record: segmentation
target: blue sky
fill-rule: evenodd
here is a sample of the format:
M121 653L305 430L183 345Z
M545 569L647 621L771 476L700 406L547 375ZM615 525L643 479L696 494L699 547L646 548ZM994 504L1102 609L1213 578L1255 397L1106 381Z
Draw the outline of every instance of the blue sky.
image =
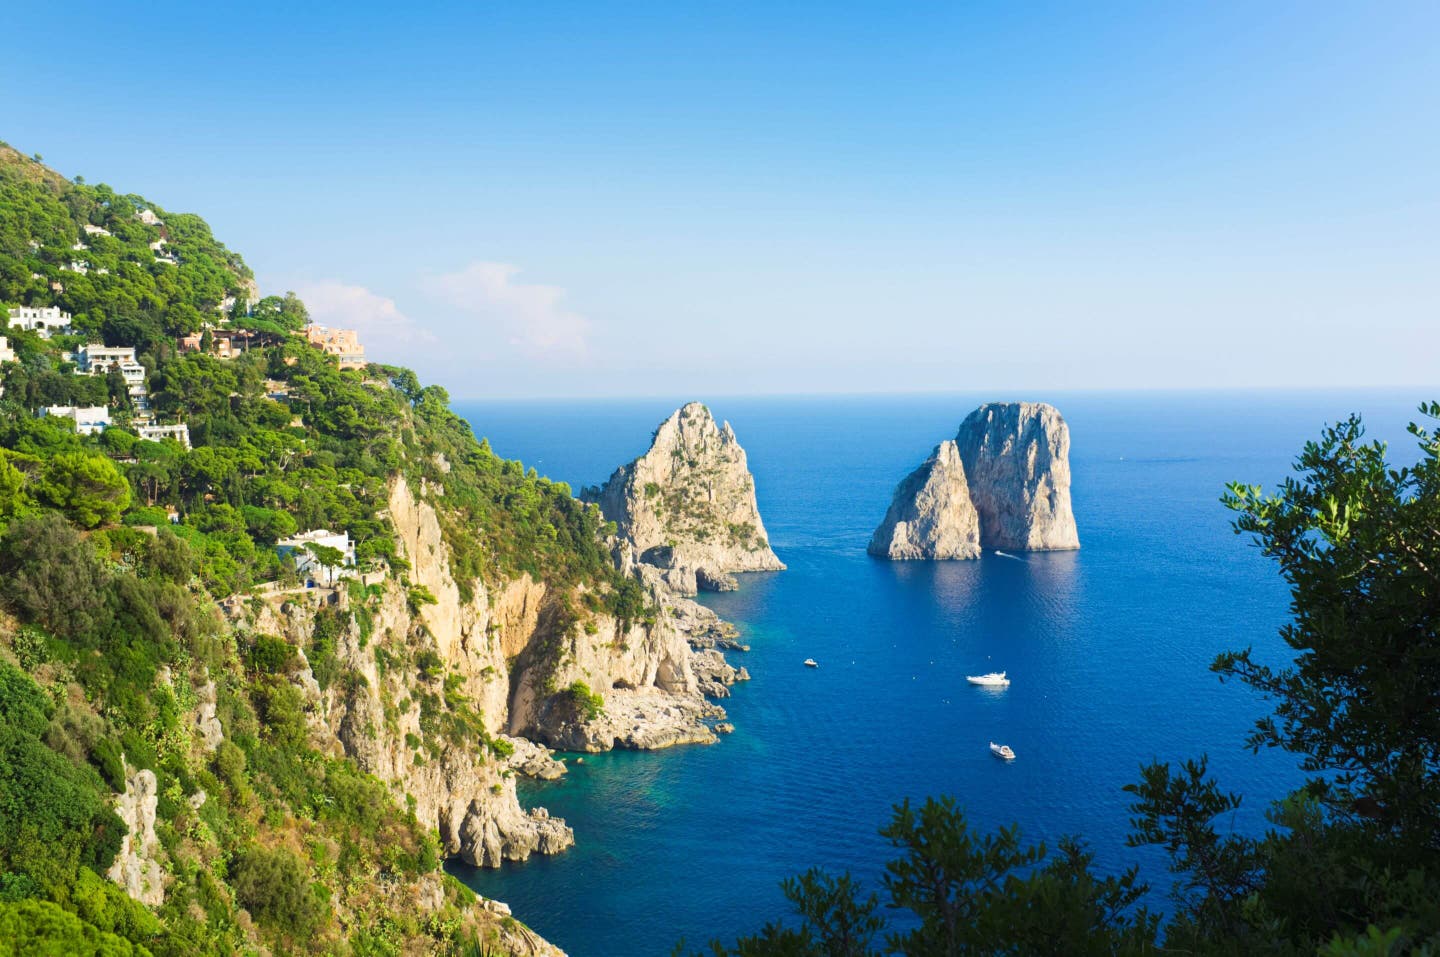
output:
M998 398L1042 396L1046 389L1437 385L1440 366L1440 4L1162 3L1052 4L636 3L131 5L26 3L6 13L8 40L0 68L0 137L61 169L206 216L221 239L247 257L266 291L299 290L322 320L359 327L374 358L409 364L459 397L994 390Z

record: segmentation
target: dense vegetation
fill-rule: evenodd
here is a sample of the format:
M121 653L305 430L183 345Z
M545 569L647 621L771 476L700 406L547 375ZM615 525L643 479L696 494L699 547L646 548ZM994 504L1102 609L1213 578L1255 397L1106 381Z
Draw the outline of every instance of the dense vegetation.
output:
M50 338L8 329L17 360L0 367L0 941L0 952L192 954L254 950L371 954L459 951L471 945L471 892L444 878L444 900L422 920L411 903L421 880L440 881L436 841L385 785L323 748L300 690L287 676L303 650L320 687L364 677L337 672L334 642L349 620L320 612L308 647L230 627L215 603L264 583L297 584L292 557L280 558L274 543L299 531L325 528L350 534L360 569L398 582L415 608L435 599L409 582L387 511L390 485L401 474L436 506L462 591L525 573L625 616L643 611L633 586L619 579L602 544L599 510L576 502L568 488L498 457L449 408L445 391L389 365L348 372L300 336L306 308L293 294L257 299L248 269L197 217L167 212L141 198L67 180L0 144L0 307L56 305L74 314L74 333ZM113 802L141 769L154 773L158 786L157 833L166 870L164 904L146 908L105 877L126 833ZM77 374L65 352L98 341L136 348L156 416L187 423L193 447L138 439L123 380ZM486 743L484 724L429 660L389 663L414 669L426 735ZM67 420L36 415L43 405L110 405L115 425L94 436L78 435ZM224 742L204 742L195 718L201 694L212 695ZM213 353L216 335L241 331L242 354L224 359ZM372 591L353 581L346 587L361 618ZM175 337L203 330L200 351L181 352ZM72 259L88 262L88 274L67 270Z
M1235 530L1253 537L1291 585L1293 620L1281 633L1295 653L1294 665L1277 670L1254 661L1248 650L1219 656L1212 667L1222 678L1242 681L1275 702L1274 714L1258 722L1249 744L1291 751L1312 778L1269 810L1272 828L1258 837L1229 833L1221 824L1241 800L1207 775L1205 760L1147 766L1133 786L1131 844L1164 848L1176 877L1165 924L1140 904L1146 891L1133 870L1119 877L1098 878L1081 843L1065 840L1053 857L1042 847L1024 847L1013 830L979 835L950 800L900 806L883 834L901 854L886 867L884 905L907 916L894 924L854 880L813 871L783 885L801 920L792 925L776 924L729 947L714 942L711 954L741 957L854 957L879 953L915 955L1145 953L1378 955L1440 952L1440 436L1412 424L1421 455L1415 467L1391 469L1382 443L1365 443L1359 418L1350 418L1304 448L1294 476L1274 495L1252 486L1231 485L1224 502L1237 513ZM1421 408L1430 419L1440 419L1438 402Z

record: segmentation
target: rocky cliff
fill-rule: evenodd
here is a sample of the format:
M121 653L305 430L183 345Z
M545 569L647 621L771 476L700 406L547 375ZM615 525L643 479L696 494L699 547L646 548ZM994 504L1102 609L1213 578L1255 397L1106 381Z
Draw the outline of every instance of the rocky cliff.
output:
M925 463L900 484L885 518L871 539L870 554L893 559L977 558L981 547L1025 551L1077 549L1080 543L1071 505L1068 427L1056 408L1044 403L988 403L967 416L953 441L943 443Z
M785 567L771 549L758 510L754 483L745 454L729 424L717 425L709 410L700 403L686 404L657 427L650 450L634 461L618 469L601 489L590 492L587 497L599 504L606 518L617 524L619 537L632 549L639 562L677 572L676 582L717 589L734 588L733 572L780 570Z
M876 530L868 547L869 554L894 560L925 559L970 559L980 555L980 518L971 500L964 467L955 440L948 440L937 447L930 457L898 486L884 520Z
M429 488L412 490L402 477L393 483L388 512L410 570L408 585L392 579L370 587L276 596L245 612L241 628L284 636L300 651L292 680L308 699L317 747L352 757L361 768L394 785L421 821L437 828L444 851L481 867L560 851L574 843L574 831L542 809L522 810L515 791L516 775L558 777L565 769L538 741L569 750L646 749L713 741L724 709L705 700L748 676L726 664L715 649L715 636L727 634L713 614L669 590L650 569L630 568L643 582L650 605L644 617L627 622L593 609L582 591L561 596L525 575L495 588L476 581L468 601L457 586ZM303 649L314 648L320 633L333 633L336 670L348 677L321 687ZM413 589L422 589L435 600L414 603Z

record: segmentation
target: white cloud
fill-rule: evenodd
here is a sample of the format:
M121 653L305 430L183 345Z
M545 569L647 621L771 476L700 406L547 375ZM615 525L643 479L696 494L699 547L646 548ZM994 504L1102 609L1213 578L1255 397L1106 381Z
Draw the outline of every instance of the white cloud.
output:
M581 357L587 354L591 320L563 306L565 290L555 286L519 283L515 279L520 267L500 262L476 261L459 271L426 278L423 284L428 291L452 307L478 320L482 329L504 337L508 343L536 356Z
M321 325L355 329L368 350L366 354L376 362L393 362L403 358L406 348L436 342L436 336L422 327L400 310L393 299L380 295L361 285L347 284L334 279L296 283L295 290L305 303L313 321Z

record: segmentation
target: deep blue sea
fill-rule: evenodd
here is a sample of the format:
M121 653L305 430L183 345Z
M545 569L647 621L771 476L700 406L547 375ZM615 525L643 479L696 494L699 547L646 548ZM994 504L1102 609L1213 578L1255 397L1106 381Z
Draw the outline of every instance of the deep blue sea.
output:
M1406 462L1414 453L1404 428L1424 394L1263 392L1025 395L1060 407L1071 428L1074 507L1082 550L944 563L888 563L867 558L864 548L896 485L988 395L707 400L716 417L730 420L748 453L764 522L786 572L743 576L740 591L703 600L738 627L753 650L730 657L754 676L724 703L737 730L715 746L588 756L562 782L524 787L521 799L547 807L575 827L578 845L563 855L487 872L455 871L480 893L509 902L518 916L575 957L648 957L667 954L682 936L694 948L714 936L727 941L788 913L778 882L813 865L852 872L876 888L890 849L876 833L900 799L954 794L978 827L1017 822L1029 839L1083 834L1108 872L1139 863L1161 907L1170 881L1159 856L1127 848L1127 785L1142 762L1206 756L1223 785L1247 797L1232 826L1257 830L1266 805L1301 779L1289 755L1245 750L1242 737L1265 706L1246 687L1220 683L1207 667L1218 651L1253 646L1266 661L1284 662L1287 650L1275 634L1287 615L1287 592L1270 563L1232 529L1219 497L1229 479L1273 486L1285 477L1304 442L1353 410ZM498 452L576 487L596 483L647 448L652 429L688 396L671 399L462 404L459 409ZM965 674L1005 669L1014 682L1000 693L967 686ZM1019 758L1007 765L989 755L988 741L1010 743Z

